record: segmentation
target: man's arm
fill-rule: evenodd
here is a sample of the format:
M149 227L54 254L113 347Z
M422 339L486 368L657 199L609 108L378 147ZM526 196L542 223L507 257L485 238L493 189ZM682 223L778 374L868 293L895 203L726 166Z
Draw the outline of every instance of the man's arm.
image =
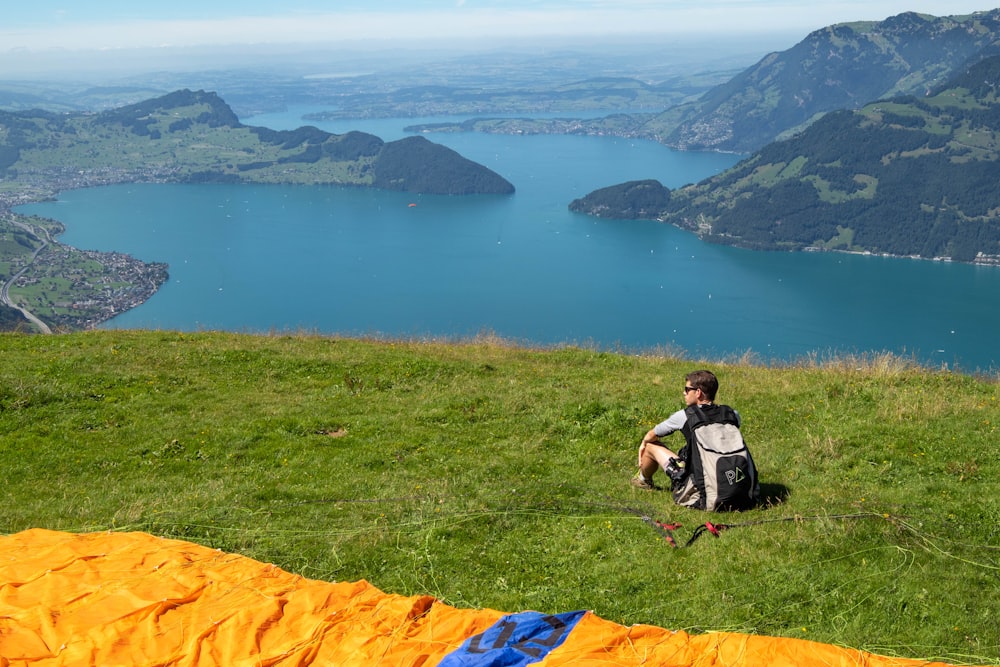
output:
M665 448L661 438L681 429L686 424L687 418L683 410L679 410L647 432L643 438L639 448L638 457L641 465L646 448L650 444ZM671 450L667 449L666 452L657 452L657 459L663 458L667 459L677 456Z
M660 439L682 429L687 422L687 416L684 410L678 410L672 414L665 420L657 425L647 433L644 442L651 442L659 444Z

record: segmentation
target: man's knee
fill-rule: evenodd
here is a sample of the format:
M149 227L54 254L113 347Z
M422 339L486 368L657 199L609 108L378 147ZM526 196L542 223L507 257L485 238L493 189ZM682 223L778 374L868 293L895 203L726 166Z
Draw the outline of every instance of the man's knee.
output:
M676 457L670 450L662 445L647 443L643 452L643 457L644 461L655 462L661 468L665 467L671 458Z

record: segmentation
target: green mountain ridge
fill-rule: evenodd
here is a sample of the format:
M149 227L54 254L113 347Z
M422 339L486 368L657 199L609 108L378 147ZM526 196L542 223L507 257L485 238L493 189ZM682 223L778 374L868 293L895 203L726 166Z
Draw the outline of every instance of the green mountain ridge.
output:
M872 103L859 110L831 112L792 139L773 143L718 176L670 192L669 201L656 215L618 216L656 218L694 232L709 241L765 250L843 250L993 264L1000 263L1000 124L1000 55L977 63L926 97L904 96ZM605 188L571 203L571 210L614 218L615 211L634 207L629 202L615 204Z
M219 181L353 185L431 194L510 194L514 186L494 172L445 147L417 138L387 143L372 135L356 132L334 135L310 126L283 132L243 125L229 106L212 92L181 90L161 97L96 114L57 114L49 112L0 112L0 170L11 183L6 189L16 189L18 185L48 184L53 191L76 186L80 181L125 182L134 180Z

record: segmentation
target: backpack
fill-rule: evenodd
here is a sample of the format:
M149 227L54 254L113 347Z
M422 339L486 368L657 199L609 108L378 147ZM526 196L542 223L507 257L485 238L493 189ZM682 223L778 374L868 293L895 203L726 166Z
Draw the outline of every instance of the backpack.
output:
M730 406L720 405L708 412L695 404L685 409L689 439L688 444L680 453L685 463L686 475L672 484L672 492L675 502L681 505L709 511L747 509L755 504L759 496L759 486L756 468L738 426L739 418Z

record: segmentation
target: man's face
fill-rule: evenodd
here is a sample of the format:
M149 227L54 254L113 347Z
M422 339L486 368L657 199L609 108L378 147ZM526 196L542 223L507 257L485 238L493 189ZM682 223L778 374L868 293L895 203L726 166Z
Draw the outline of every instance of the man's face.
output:
M700 390L692 387L689 382L685 382L684 389L684 399L687 406L693 405L697 403L701 394Z

